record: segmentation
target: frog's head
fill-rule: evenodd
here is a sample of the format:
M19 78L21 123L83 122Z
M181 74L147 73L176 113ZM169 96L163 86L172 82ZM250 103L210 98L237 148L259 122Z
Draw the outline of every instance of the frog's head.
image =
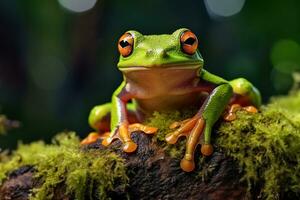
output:
M201 69L203 65L203 60L201 55L197 49L198 45L198 40L194 33L189 30L185 28L176 30L173 34L167 35L168 34L158 35L143 35L136 31L127 31L119 40L118 45L118 49L120 53L120 58L118 64L118 68L122 71L128 71L141 69L162 68L172 68L174 67L184 69Z

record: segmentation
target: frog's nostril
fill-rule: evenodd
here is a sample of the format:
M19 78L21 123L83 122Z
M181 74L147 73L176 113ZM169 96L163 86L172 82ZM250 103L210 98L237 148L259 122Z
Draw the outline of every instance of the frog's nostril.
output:
M167 57L167 52L164 50L157 50L157 53L159 57L163 57L161 58Z
M149 56L153 55L154 53L155 52L151 49L149 49L146 51L146 55Z

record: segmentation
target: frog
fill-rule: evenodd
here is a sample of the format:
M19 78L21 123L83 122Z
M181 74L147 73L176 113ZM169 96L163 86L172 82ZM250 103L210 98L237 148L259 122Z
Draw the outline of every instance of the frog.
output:
M142 124L155 112L161 112L184 109L193 106L197 108L192 117L180 121L176 121L170 124L170 131L165 137L167 144L176 144L181 137L186 137L185 152L180 162L181 169L186 172L192 172L195 168L195 155L198 145L201 145L201 154L206 157L210 156L214 153L214 148L211 142L211 137L214 125L221 118L226 121L234 121L237 117L236 112L241 109L251 113L257 113L261 103L261 96L259 91L254 85L244 78L239 78L229 81L211 73L204 69L204 60L198 48L199 44L198 38L190 29L180 28L171 34L149 35L144 35L134 30L126 31L118 41L119 60L117 66L123 75L123 81L113 94L111 102L95 106L91 111L89 117L89 124L95 131L90 133L80 144L85 145L90 144L100 140L103 146L109 147L115 140L121 140L123 152L134 153L138 147L131 137L133 132L151 135L156 134L159 128Z

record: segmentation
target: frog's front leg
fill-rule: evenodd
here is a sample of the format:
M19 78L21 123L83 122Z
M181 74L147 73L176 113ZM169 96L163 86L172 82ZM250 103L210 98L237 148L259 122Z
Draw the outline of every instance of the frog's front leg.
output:
M89 125L96 131L91 132L86 138L81 141L81 145L85 145L90 144L95 142L99 139L103 140L105 138L109 136L110 132L111 117L112 109L112 104L110 103L105 103L107 104L98 105L93 108L90 113L88 123L89 121ZM138 122L138 119L136 114L135 105L132 103L128 103L127 106L129 123L130 123L134 124Z
M233 93L231 86L227 83L223 83L225 84L220 85L214 89L195 116L190 119L186 120L178 127L175 131L171 133L166 136L166 141L171 144L176 143L179 137L183 136L187 137L186 149L184 157L181 161L180 165L183 170L188 172L193 171L195 167L194 158L194 153L197 146L201 141L201 137L204 133L204 139L201 145L201 151L203 155L208 156L213 153L213 148L211 144L211 134L212 128L215 123L223 112L229 101ZM170 126L176 127L174 124Z
M127 111L126 105L129 100L135 97L135 95L127 90L125 86L126 84L124 81L120 86L114 93L112 97L112 101L111 124L111 132L108 137L107 137L102 141L102 145L107 146L111 144L115 139L119 139L123 144L123 150L126 152L133 152L136 150L137 146L132 140L130 136L131 133L137 131L141 131L147 134L153 134L158 131L156 127L151 127L143 125L139 123L129 124L128 116Z

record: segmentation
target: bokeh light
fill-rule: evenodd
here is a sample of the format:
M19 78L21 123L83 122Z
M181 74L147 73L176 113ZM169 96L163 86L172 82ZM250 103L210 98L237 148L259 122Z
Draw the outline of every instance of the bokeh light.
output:
M228 17L236 14L240 12L242 9L245 3L245 0L206 0L204 1L209 14L213 17L219 16L220 17Z
M300 71L300 45L295 41L291 39L283 39L278 41L273 45L273 46L271 50L271 61L274 68L272 72L271 76L273 83L274 88L278 91L280 92L290 89L293 82L293 75L296 71Z
M65 66L63 64L58 58L51 56L46 56L36 60L36 63L30 68L29 72L34 83L39 89L48 90L54 90L60 88L65 80L67 74L67 70Z
M61 0L48 1L41 0L10 0L0 2L0 34L1 38L0 47L0 102L1 112L11 118L21 121L24 126L0 140L0 147L5 148L15 146L18 139L26 142L39 139L49 139L57 132L65 129L74 130L83 137L91 130L87 123L89 112L93 106L110 101L112 92L116 89L122 80L122 75L117 69L116 63L118 58L115 42L125 30L135 29L145 34L154 34L171 33L178 28L183 27L189 28L199 36L200 42L199 48L205 61L205 69L212 73L229 80L239 77L244 77L253 83L261 92L264 102L267 102L270 96L286 93L290 90L295 74L289 69L296 69L299 63L300 28L299 24L300 14L300 1L290 0L283 2L279 1L239 0L186 0L164 1L160 0L144 1Z
M93 8L97 2L97 0L58 0L58 1L62 7L63 7L70 11L77 12L84 12L89 10Z
M271 60L273 65L278 71L286 73L291 73L294 71L300 70L300 46L296 41L289 39L284 39L277 41L273 46L271 52Z
M283 93L291 89L291 88L293 84L293 80L292 75L287 73L283 73L277 70L278 69L273 69L271 73L271 78L273 86L277 92Z

